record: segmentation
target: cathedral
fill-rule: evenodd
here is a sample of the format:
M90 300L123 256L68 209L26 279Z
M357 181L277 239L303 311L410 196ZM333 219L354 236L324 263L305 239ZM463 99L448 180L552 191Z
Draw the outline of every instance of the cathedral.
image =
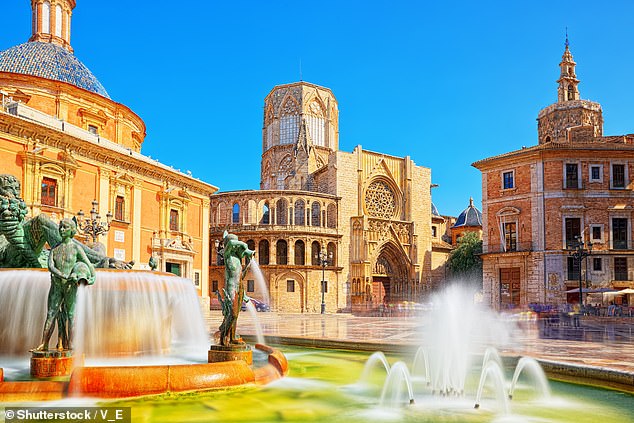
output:
M201 297L208 298L207 286L209 249L209 198L217 188L141 154L146 131L144 121L128 107L111 99L105 88L85 65L75 56L70 41L72 15L76 0L32 0L32 34L28 42L0 51L0 173L13 175L20 182L21 193L31 217L44 213L55 221L76 216L81 209L88 218L92 209L110 229L98 238L108 256L127 261L135 260L135 269L147 269L150 256L156 260L159 269L192 279Z
M223 288L223 269L217 253L217 246L225 230L236 234L256 252L256 260L263 275L264 286L248 276L247 295L262 299L266 288L273 309L288 312L327 312L372 310L383 304L420 300L422 294L432 286L432 236L431 169L416 165L409 157L397 157L365 150L359 145L350 152L339 151L339 114L337 101L331 89L305 82L275 86L264 100L260 189L216 193L211 198L211 242L210 293Z

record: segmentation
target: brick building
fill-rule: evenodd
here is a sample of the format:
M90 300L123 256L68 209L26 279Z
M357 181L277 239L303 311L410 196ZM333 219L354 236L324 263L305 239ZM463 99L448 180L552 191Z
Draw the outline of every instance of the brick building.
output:
M621 288L632 287L632 269L634 261L632 222L634 207L632 180L634 173L634 135L604 136L601 104L580 99L575 63L566 41L558 82L557 102L541 110L538 115L538 145L481 160L472 164L482 172L484 298L495 308L520 307L533 303L560 303L579 299L565 292L578 287L580 271L587 286ZM592 254L580 264L569 253L579 240L593 244Z
M70 41L72 12L76 5L76 0L32 0L32 35L28 42L0 51L0 172L15 176L21 183L21 196L27 204L30 217L44 212L55 221L74 216L79 210L90 211L92 201L96 199L102 219L109 210L113 217L109 231L99 239L109 256L124 260L135 260L135 269L146 268L151 254L158 260L159 270L175 273L193 280L201 297L207 298L209 196L218 189L140 153L147 129L142 119L126 106L111 99L106 90L92 73L73 53Z
M260 190L217 193L211 197L211 241L220 240L225 229L236 234L254 249L270 296L271 306L278 311L319 312L323 297L327 312L377 307L383 301L393 302L418 299L422 291L430 287L432 254L431 170L417 165L408 157L401 158L364 150L360 145L350 153L338 150L338 105L333 93L327 88L304 82L275 86L264 100L264 115ZM222 266L212 265L210 269L210 291L221 289L224 283ZM247 293L257 298L263 298L262 287L248 281ZM322 268L319 254L323 251L327 258L326 266ZM321 286L322 272L326 281L323 296ZM218 263L214 254L210 263Z

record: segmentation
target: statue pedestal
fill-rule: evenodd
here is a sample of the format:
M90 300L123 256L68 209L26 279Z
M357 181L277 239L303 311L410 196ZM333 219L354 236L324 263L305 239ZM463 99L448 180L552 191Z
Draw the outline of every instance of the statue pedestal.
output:
M251 365L253 361L252 355L252 351L249 345L245 343L246 344L237 344L229 346L215 345L211 345L208 354L208 363L243 360L249 365Z
M72 355L72 350L55 350L41 351L31 350L32 356L30 366L30 374L35 378L46 378L64 376L69 376L74 368L74 358Z

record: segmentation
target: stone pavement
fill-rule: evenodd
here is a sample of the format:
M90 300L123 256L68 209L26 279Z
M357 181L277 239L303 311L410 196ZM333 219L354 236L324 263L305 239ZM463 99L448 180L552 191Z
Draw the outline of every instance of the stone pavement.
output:
M500 352L505 355L530 356L537 359L569 364L573 366L580 365L610 371L625 373L634 386L634 318L622 319L585 317L581 318L580 327L565 326L547 327L542 320L523 321L518 323L514 336L516 340L514 345ZM392 347L417 346L421 337L421 330L424 324L424 317L359 317L346 314L315 314L257 313L257 324L249 312L241 312L238 324L238 333L251 338L256 337L258 324L266 337L293 338L297 340L325 340L331 345L350 343L366 343L384 345L388 351ZM221 311L206 311L205 316L210 332L214 332L222 320Z

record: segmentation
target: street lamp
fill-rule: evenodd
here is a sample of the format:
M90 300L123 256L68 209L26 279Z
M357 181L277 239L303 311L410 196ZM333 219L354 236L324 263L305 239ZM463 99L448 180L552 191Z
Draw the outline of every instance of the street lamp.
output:
M583 306L582 285L582 266L581 264L583 259L591 254L593 245L592 242L588 242L587 247L588 248L584 248L584 243L581 237L577 235L575 238L575 243L573 248L568 254L576 261L578 265L579 275L579 303L580 307Z
M113 215L108 211L106 215L106 222L102 224L98 209L98 202L94 199L92 202L92 208L90 211L90 217L85 217L84 213L81 209L77 214L78 217L77 224L78 229L86 235L91 235L93 243L97 243L98 236L109 231Z
M329 263L330 259L332 259L332 253L329 255L323 248L320 252L316 253L315 257L319 262L322 267L321 293L321 314L324 314L326 306L325 301L325 290L326 286L325 275L325 268Z

